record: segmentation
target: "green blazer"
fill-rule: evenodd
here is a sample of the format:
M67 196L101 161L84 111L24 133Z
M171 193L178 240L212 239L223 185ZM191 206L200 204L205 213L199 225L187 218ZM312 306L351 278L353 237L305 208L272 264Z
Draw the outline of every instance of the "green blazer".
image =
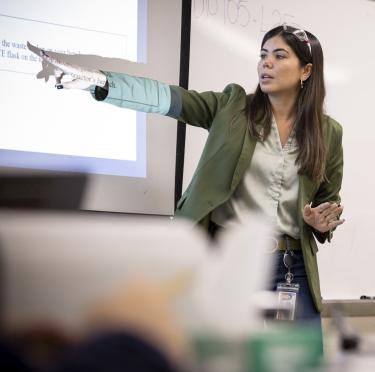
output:
M242 87L233 83L226 87L222 93L208 92L200 93L193 91L189 91L177 86L171 86L171 106L168 115L186 123L204 128L210 132L199 162L192 179L177 206L176 215L186 217L207 228L212 211L230 198L250 164L257 140L249 134L246 112L252 95L247 95ZM307 203L312 202L314 207L325 201L340 202L339 191L341 187L343 170L342 129L340 125L330 117L326 116L324 131L325 144L328 151L326 172L328 177L324 182L318 183L304 175L299 175L298 212L298 219L303 255L310 288L316 307L320 311L322 307L320 287L316 256L318 249L314 236L321 243L331 239L332 232L323 234L315 231L304 222L302 215L303 208Z

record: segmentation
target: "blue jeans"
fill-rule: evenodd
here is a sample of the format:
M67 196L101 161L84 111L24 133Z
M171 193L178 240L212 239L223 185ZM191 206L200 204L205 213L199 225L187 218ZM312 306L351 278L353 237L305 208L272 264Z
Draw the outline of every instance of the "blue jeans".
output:
M323 355L323 342L321 320L320 314L315 307L308 284L307 276L303 259L303 255L301 250L293 251L293 264L291 271L294 276L293 283L299 283L300 287L297 300L295 322L308 325L315 328L320 336L321 342L321 351ZM275 255L274 269L271 278L270 290L276 291L277 283L281 282L285 282L285 276L287 270L283 262L284 251L277 251L273 254ZM217 237L217 233L224 229L210 220L208 229L208 233L212 240L215 241Z
M320 314L315 307L308 284L308 280L306 274L302 251L293 251L293 262L291 271L294 276L293 283L298 283L300 287L297 299L295 321L304 324L312 326L318 330L322 340L322 335L321 318ZM275 254L274 270L272 277L270 289L276 292L277 283L281 282L285 282L285 275L287 270L283 262L284 251L276 251ZM323 342L322 344L322 352L323 350Z

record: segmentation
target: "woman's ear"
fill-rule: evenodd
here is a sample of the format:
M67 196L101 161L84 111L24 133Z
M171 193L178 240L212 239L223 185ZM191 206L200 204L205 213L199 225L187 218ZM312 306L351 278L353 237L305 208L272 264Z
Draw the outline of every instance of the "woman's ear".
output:
M311 75L312 71L312 65L311 63L307 63L302 69L302 73L301 80L304 81L308 79Z

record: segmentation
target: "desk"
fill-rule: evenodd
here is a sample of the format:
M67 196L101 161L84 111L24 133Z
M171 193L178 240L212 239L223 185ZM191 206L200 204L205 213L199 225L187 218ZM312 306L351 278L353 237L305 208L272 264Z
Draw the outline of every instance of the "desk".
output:
M364 342L362 346L365 348L371 347L367 345L374 343L375 333L375 300L323 300L322 323L323 337L324 351L328 359L337 353L339 346L339 337L337 328L333 324L331 316L331 308L334 306L341 310L344 319L353 331L357 333Z
M331 308L336 307L341 310L343 315L346 317L375 317L375 300L323 300L323 306L322 317L325 318L331 317Z

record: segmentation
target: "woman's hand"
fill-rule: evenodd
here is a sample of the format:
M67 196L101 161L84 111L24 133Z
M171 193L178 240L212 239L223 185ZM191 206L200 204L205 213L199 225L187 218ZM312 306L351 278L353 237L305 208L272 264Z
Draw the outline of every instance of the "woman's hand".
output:
M56 81L55 87L58 89L66 88L73 89L88 89L92 84L101 87L105 87L107 82L106 75L100 71L85 68L62 61L57 58L50 55L50 53L27 42L27 48L42 59L42 71L39 72L37 76L39 78L44 77L47 82L52 68ZM70 76L70 81L62 81L63 76Z
M343 224L345 221L344 219L340 219L340 216L343 211L343 206L338 205L337 203L326 202L321 204L314 208L311 207L311 204L306 204L303 211L303 218L305 222L316 230L322 233L326 232L335 228L339 225Z

